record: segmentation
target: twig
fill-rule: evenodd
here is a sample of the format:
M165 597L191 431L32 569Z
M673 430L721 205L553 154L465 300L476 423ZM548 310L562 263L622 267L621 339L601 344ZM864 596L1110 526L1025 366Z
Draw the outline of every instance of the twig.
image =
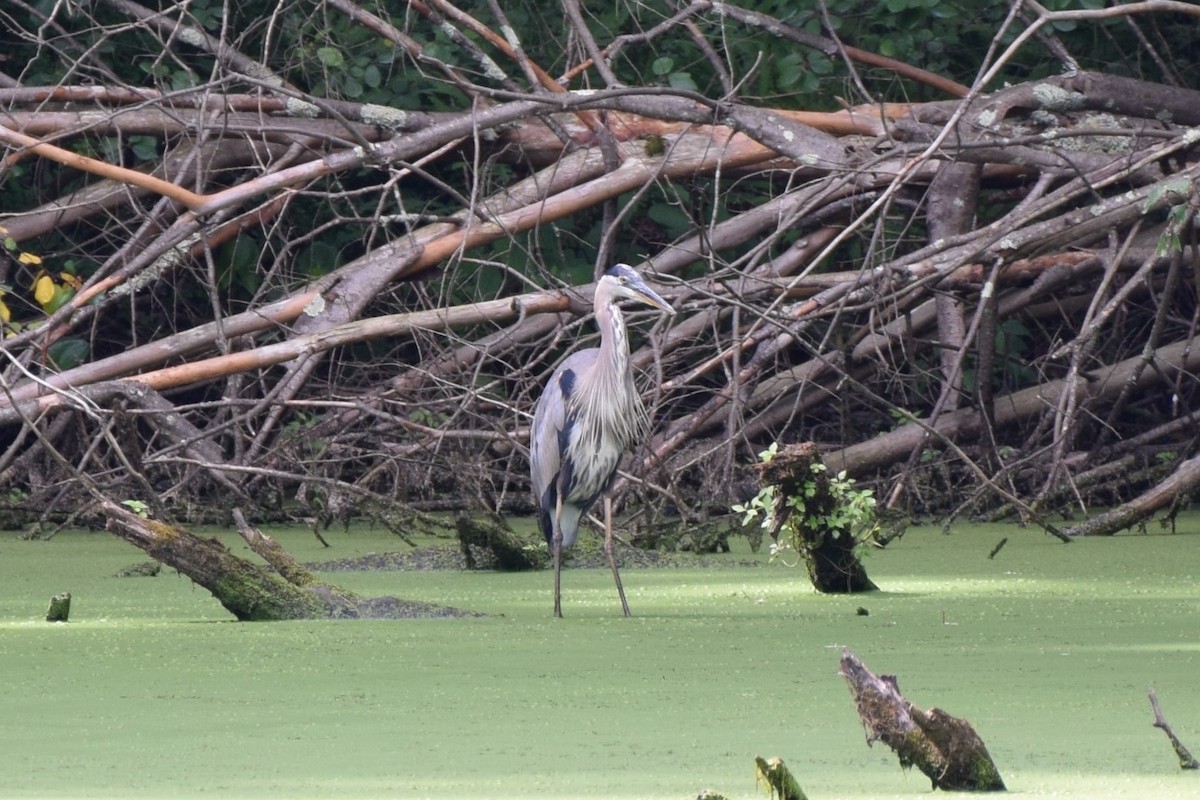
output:
M1156 693L1153 689L1149 689L1148 695L1155 719L1152 726L1163 730L1167 736L1180 762L1180 768L1189 770L1200 769L1200 763L1191 754L1174 733L1161 711Z

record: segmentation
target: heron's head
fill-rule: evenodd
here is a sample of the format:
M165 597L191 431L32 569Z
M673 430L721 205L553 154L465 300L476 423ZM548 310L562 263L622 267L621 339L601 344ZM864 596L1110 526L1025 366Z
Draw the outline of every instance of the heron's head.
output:
M606 271L600 280L598 287L598 295L603 292L610 300L631 299L656 308L674 316L676 312L667 301L647 285L641 275L628 265L617 264Z

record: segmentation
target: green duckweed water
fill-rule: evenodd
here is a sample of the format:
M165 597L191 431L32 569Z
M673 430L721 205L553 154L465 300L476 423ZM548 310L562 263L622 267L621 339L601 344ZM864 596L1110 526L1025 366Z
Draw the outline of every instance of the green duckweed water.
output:
M1192 516L1176 535L1131 536L1063 545L1030 530L966 526L951 536L921 528L867 561L871 576L885 591L853 598L816 596L800 571L780 566L624 570L633 619L622 619L606 569L564 572L564 621L551 619L549 574L336 573L332 579L364 594L390 594L488 612L488 619L237 624L202 590L168 570L156 578L112 578L142 554L105 534L61 534L47 543L0 537L0 797L220 798L689 798L709 786L733 798L755 798L753 756L782 756L812 799L928 797L930 783L918 772L903 772L885 747L868 748L836 663L843 647L850 647L876 672L895 673L908 699L968 718L984 739L1012 795L1079 798L1200 798L1200 774L1180 772L1164 735L1153 728L1146 690L1153 685L1179 737L1200 752L1200 520ZM402 547L382 532L334 534L332 551L319 549L309 532L274 531L301 560L321 560ZM42 622L49 596L65 589L73 594L70 624ZM993 561L986 555L1002 535L1010 541Z

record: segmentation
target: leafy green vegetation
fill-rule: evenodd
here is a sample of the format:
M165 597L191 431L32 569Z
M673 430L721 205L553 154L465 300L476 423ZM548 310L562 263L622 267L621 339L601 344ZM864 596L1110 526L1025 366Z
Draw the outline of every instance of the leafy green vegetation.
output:
M854 489L855 481L843 471L829 477L826 464L817 462L810 465L813 476L805 481L801 491L789 495L786 501L791 510L780 529L781 537L770 546L771 558L795 565L788 558L789 553L802 555L815 544L811 534L805 537L805 531L829 531L836 537L849 536L859 544L869 539L877 528L876 505L873 489ZM733 512L744 515L741 523L744 527L757 519L764 530L774 529L777 518L775 508L778 486L766 485L745 504L732 505ZM809 503L820 491L819 476L826 474L824 483L832 504L828 509L823 502L816 508L810 508ZM778 451L778 443L773 443L758 455L764 463L772 460Z

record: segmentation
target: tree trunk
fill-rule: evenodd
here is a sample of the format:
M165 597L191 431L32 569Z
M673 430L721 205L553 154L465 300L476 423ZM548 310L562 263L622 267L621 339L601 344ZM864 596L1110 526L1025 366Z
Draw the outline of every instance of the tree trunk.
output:
M936 708L926 711L914 706L901 695L895 676L876 676L848 649L841 658L840 671L847 681L861 719L867 732L868 745L880 739L897 754L902 767L915 766L932 781L932 788L950 791L1002 791L1006 788L984 744L969 722Z
M140 548L153 558L183 573L210 592L239 621L463 616L471 614L456 609L389 597L364 598L321 580L299 565L269 537L256 531L245 537L256 552L267 553L266 559L288 579L233 554L215 538L201 538L179 527L146 518L107 500L102 507L109 531Z
M773 514L775 522L770 534L777 542L781 528L791 520L790 528L796 532L792 544L804 560L814 587L823 593L856 593L874 590L878 588L869 578L855 550L857 543L851 530L827 522L840 503L830 489L830 483L818 449L812 442L786 446L770 460L759 465L761 486L776 486ZM793 519L794 510L790 498L802 498L805 510L799 519Z

